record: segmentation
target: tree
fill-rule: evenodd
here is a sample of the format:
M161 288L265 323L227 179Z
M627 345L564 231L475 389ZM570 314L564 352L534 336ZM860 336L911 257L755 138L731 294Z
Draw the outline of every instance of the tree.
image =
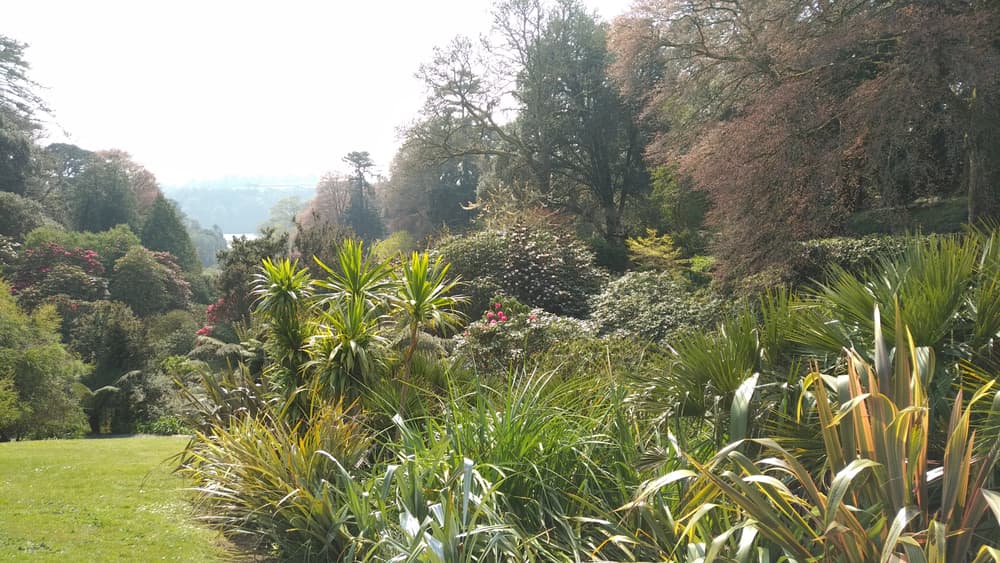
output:
M212 228L208 228L202 227L195 219L184 217L185 222L188 234L195 248L200 261L203 267L209 267L217 264L217 256L218 252L226 250L228 246L221 228L217 225L213 225Z
M29 315L18 307L6 283L0 281L0 441L23 438L45 438L76 434L82 429L83 415L73 390L73 385L86 371L86 367L60 344L59 319L52 306L41 307Z
M27 233L36 228L47 225L52 225L56 223L47 214L45 210L38 202L17 194L0 191L0 235L10 236L16 239L22 239Z
M411 134L444 155L483 154L508 159L517 173L504 179L528 185L546 205L564 208L597 225L608 240L623 243L627 233L622 219L627 202L647 192L648 180L641 157L645 140L634 119L634 113L607 78L606 72L611 60L607 48L605 27L574 0L561 0L548 10L538 0L510 0L495 8L495 39L479 61L469 40L455 40L447 50L438 50L432 63L421 68L421 76L433 92L424 109L437 128L417 127ZM514 107L504 110L504 99L514 99ZM513 122L504 124L507 112L517 114ZM459 129L440 129L447 121ZM510 69L506 76L496 74L496 69ZM456 138L469 145L457 147Z
M88 312L78 318L71 329L70 348L93 366L93 371L81 379L89 392L87 416L92 433L100 433L108 423L114 431L128 431L132 421L132 416L124 396L118 392L125 376L143 368L149 355L148 347L142 323L125 304L113 301L100 301L92 304Z
M270 208L270 217L257 228L261 229L266 228L271 228L281 233L293 234L295 230L295 224L296 218L302 211L306 204L297 196L289 196L279 200Z
M116 164L124 173L128 181L129 187L135 198L137 212L141 218L145 217L155 202L162 194L155 176L148 170L140 164L134 161L128 152L117 149L96 152L97 157Z
M482 157L469 154L440 159L417 139L407 138L393 159L390 178L383 188L383 207L389 231L405 230L418 239L423 239L443 228L453 231L462 229L468 225L475 212L470 206L476 199L476 192L481 174ZM432 127L430 123L422 127Z
M229 249L218 252L218 261L221 272L216 282L221 296L218 306L212 307L219 322L233 322L249 320L254 298L252 294L254 280L265 258L269 258L273 261L287 256L288 250L287 235L279 235L270 230L264 230L259 238L253 239L245 237L235 237L232 241Z
M115 160L97 157L86 165L83 170L73 179L70 197L70 213L74 229L83 231L100 232L122 224L135 228L138 223L137 201L125 170Z
M29 178L35 170L33 138L39 126L35 113L48 111L43 101L34 91L39 87L27 76L29 65L23 56L26 45L0 34L0 190L22 195L27 191Z
M966 196L970 221L997 213L997 196L988 188L1000 172L1000 155L994 149L1000 117L998 106L1000 52L997 48L998 11L995 4L956 2L791 2L719 3L702 0L653 0L641 3L615 26L613 45L618 56L614 74L628 97L645 106L645 115L660 133L648 151L658 163L675 163L712 197L711 221L721 232L716 246L733 274L755 270L787 256L787 242L837 233L848 216L859 209L897 206L927 196Z
M344 157L343 161L351 165L354 173L349 177L350 187L348 205L343 214L341 222L352 229L356 235L366 240L373 240L382 236L384 231L376 206L371 202L374 198L374 186L367 180L374 163L367 151L353 151Z
M182 215L173 202L169 201L161 194L153 201L142 228L141 239L143 246L151 250L168 252L175 256L181 267L186 271L196 273L200 271L201 266L192 241L184 224Z

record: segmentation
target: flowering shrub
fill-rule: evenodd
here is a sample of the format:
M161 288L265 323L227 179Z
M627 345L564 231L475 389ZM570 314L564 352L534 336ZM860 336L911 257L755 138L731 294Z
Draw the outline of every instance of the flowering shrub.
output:
M451 265L451 271L473 286L471 293L476 294L475 287L483 281L529 305L555 314L585 318L589 312L589 297L600 290L608 276L594 264L594 256L583 243L568 233L516 223L504 229L487 229L469 235L447 238L436 249Z
M559 341L594 334L589 323L575 318L560 317L536 308L532 309L513 298L498 297L480 319L470 324L462 334L456 337L457 343L455 353L466 358L481 372L506 372L511 365L531 360Z
M105 272L99 256L95 251L87 249L75 249L69 250L58 244L50 242L36 247L27 248L20 256L12 279L12 287L15 292L19 292L29 287L44 281L57 266L75 266L86 275L96 277L103 277Z
M636 338L654 342L665 340L678 331L688 328L712 328L720 318L725 306L724 301L706 289L695 289L691 284L669 272L630 272L609 284L603 293L594 299L592 320L600 333Z

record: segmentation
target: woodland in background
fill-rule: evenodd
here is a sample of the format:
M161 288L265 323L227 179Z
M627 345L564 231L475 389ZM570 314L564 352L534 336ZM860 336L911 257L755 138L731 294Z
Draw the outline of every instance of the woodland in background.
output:
M187 221L146 170L125 153L37 143L45 107L27 73L22 44L0 35L0 230L0 440L135 431L193 434L179 469L197 484L202 514L258 551L286 560L553 561L807 561L1000 561L998 338L1000 334L1000 112L1000 6L989 2L640 1L612 23L601 22L575 1L506 0L495 4L493 31L482 38L455 38L418 70L429 94L383 179L365 150L343 156L348 174L324 176L308 203L289 197L276 203L257 237L220 242L222 232Z

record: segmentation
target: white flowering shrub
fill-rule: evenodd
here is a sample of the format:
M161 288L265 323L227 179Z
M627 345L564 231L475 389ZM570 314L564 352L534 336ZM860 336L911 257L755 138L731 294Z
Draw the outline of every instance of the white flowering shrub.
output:
M664 341L680 330L694 328L712 328L720 318L725 308L725 302L707 288L696 289L688 282L668 272L631 272L609 283L605 290L593 300L592 321L600 334L642 339L653 342Z
M451 273L458 275L472 286L470 293L475 294L477 283L481 280L528 305L558 315L586 318L589 313L589 302L592 296L599 293L608 278L607 274L595 265L594 256L581 241L569 234L516 223L504 229L486 229L469 235L452 237L442 242L436 250L451 264Z

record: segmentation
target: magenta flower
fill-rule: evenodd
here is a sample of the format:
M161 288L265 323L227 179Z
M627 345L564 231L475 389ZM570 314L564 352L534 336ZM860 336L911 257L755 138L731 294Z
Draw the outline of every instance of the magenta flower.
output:
M494 313L491 311L487 313L486 317L488 320L494 318Z

